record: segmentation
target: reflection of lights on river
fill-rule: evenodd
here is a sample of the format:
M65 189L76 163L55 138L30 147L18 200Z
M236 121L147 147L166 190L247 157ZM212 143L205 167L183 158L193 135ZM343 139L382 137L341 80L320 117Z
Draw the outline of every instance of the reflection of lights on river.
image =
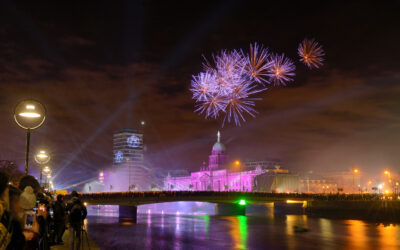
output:
M161 220L161 227L163 231L164 228L164 211L162 211Z
M321 232L323 237L327 239L333 239L335 235L333 233L332 224L331 220L326 219L322 218L320 220L319 218L320 228L321 228L320 232Z
M235 217L228 217L226 218L230 221L231 227L230 233L233 240L235 244L234 248L237 249L246 249L247 247L247 217L245 216L239 216Z
M352 249L367 249L368 247L368 238L366 235L366 225L363 221L357 220L346 220L345 223L348 224L349 238L349 242L350 246L347 248Z
M152 216L149 208L147 215L147 223L146 240L146 249L151 249L152 236L151 231L151 216Z
M204 223L204 229L205 233L207 233L208 235L209 229L210 217L208 215L204 215L203 217Z
M303 226L307 228L307 216L305 215L302 216L298 215L286 215L286 234L290 236L287 239L288 248L290 249L294 249L298 248L296 239L293 237L295 233L294 230L294 226Z
M179 233L180 232L179 228L180 229L179 225L180 227L180 213L178 210L176 213L176 229Z
M380 243L379 245L381 249L398 248L399 241L398 240L398 235L399 227L392 224L386 225L380 224L377 228L380 237L379 238Z
M150 209L147 215L147 225L150 226L151 224L151 216Z

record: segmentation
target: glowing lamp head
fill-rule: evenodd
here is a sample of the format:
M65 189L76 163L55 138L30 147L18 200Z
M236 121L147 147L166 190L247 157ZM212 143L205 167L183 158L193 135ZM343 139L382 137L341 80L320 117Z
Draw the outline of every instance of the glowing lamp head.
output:
M389 190L385 190L385 194L389 194L390 193Z
M354 169L353 171L354 173L358 173L360 171L358 169Z
M240 165L240 161L238 160L236 160L235 163L236 166L239 166Z
M31 118L37 118L41 117L41 115L37 113L33 112L22 112L18 114L20 115L19 116Z
M33 129L37 128L42 125L45 119L46 113L44 106L40 103L34 100L26 100L21 102L15 107L14 112L14 118L17 124L21 127L25 129Z
M379 184L378 187L380 189L382 189L383 185L381 184Z
M239 205L246 205L246 201L243 199L242 198L239 202Z
M39 153L34 156L35 161L40 164L45 164L49 162L50 158L50 157L44 150L40 150Z
M385 175L389 175L389 171L387 170L385 170L384 173Z

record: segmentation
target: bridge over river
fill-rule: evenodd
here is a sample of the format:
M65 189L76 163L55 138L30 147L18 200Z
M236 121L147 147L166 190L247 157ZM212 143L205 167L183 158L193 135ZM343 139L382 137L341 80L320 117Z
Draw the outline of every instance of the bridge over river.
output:
M310 194L288 193L245 192L193 191L145 191L141 192L117 192L95 193L81 193L81 199L89 205L119 205L119 216L132 218L136 221L137 210L137 206L147 204L183 201L191 201L215 203L215 215L245 215L246 205L255 204L272 203L282 208L289 208L294 206L301 207L310 212L345 213L366 214L389 214L397 218L397 214L400 214L400 202L394 197L377 194Z

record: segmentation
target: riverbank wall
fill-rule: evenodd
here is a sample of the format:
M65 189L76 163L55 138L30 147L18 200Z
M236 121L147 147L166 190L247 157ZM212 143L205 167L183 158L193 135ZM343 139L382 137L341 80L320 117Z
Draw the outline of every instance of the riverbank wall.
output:
M307 214L319 216L333 217L355 219L387 220L394 221L400 221L400 201L383 200L373 201L337 201L308 201L305 207L305 210Z

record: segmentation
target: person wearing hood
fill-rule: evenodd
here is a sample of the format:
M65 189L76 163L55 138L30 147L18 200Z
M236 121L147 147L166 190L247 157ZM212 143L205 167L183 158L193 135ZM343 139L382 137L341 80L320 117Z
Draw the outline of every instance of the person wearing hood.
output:
M74 190L71 194L72 198L71 199L68 203L66 209L68 213L69 231L70 229L71 238L70 245L71 249L77 249L79 250L81 238L81 234L83 225L83 222L87 215L87 210L83 203L81 201L79 197L79 194L75 191Z

